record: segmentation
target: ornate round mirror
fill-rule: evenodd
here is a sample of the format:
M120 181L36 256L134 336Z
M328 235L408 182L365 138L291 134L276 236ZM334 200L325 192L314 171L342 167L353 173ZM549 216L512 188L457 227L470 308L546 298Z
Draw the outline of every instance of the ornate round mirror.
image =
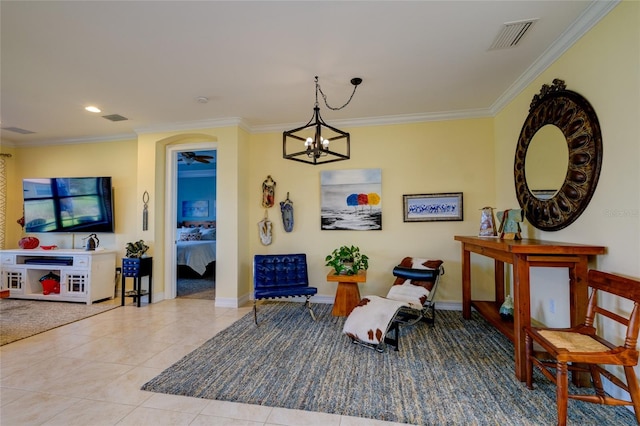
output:
M516 194L518 201L528 220L536 228L547 231L555 231L565 228L576 220L584 211L592 197L598 181L602 159L602 139L599 123L595 112L588 101L578 93L566 89L564 81L555 78L551 86L543 85L540 94L534 96L530 107L529 114L522 128L515 153L514 172ZM565 146L558 147L558 140L564 141ZM557 136L562 133L562 139Z
M551 124L547 124L539 129L532 138L527 151L525 163L525 176L529 187L534 196L541 199L548 199L555 195L562 186L565 179L568 163L568 149L565 137L559 128Z

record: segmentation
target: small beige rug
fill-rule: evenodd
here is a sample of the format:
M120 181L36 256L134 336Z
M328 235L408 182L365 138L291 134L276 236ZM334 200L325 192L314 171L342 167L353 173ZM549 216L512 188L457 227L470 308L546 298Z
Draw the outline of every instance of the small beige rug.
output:
M0 299L0 346L19 340L104 312L121 306L111 301L88 305L81 303L59 302L32 300Z

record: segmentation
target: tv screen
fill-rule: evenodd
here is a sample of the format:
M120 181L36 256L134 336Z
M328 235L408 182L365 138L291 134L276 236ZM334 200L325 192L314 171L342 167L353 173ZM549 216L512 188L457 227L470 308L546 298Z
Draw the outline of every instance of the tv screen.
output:
M111 177L78 177L76 178L45 178L23 179L23 188L25 228L27 232L114 232L113 203Z

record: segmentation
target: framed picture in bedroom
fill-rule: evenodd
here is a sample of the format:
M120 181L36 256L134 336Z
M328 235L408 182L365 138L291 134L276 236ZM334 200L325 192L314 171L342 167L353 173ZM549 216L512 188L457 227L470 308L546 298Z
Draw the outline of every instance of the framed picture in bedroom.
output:
M403 195L403 202L404 222L452 221L463 221L463 196L462 192L449 193L415 194Z
M209 217L209 202L206 200L198 200L196 201L182 201L182 217Z

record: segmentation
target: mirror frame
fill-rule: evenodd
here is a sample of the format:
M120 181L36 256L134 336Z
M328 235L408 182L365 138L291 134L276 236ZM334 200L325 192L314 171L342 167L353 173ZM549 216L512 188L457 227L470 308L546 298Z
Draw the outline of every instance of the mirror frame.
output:
M539 94L534 95L527 118L524 123L517 144L514 165L514 180L517 199L527 219L534 227L546 231L558 231L570 225L582 214L591 200L598 182L602 161L602 135L597 115L589 102L580 94L566 89L565 81L555 78L551 86L544 84ZM525 161L528 148L536 132L547 124L556 125L562 132L568 145L568 167L564 182L558 191L550 199L538 199L529 188L525 173Z

